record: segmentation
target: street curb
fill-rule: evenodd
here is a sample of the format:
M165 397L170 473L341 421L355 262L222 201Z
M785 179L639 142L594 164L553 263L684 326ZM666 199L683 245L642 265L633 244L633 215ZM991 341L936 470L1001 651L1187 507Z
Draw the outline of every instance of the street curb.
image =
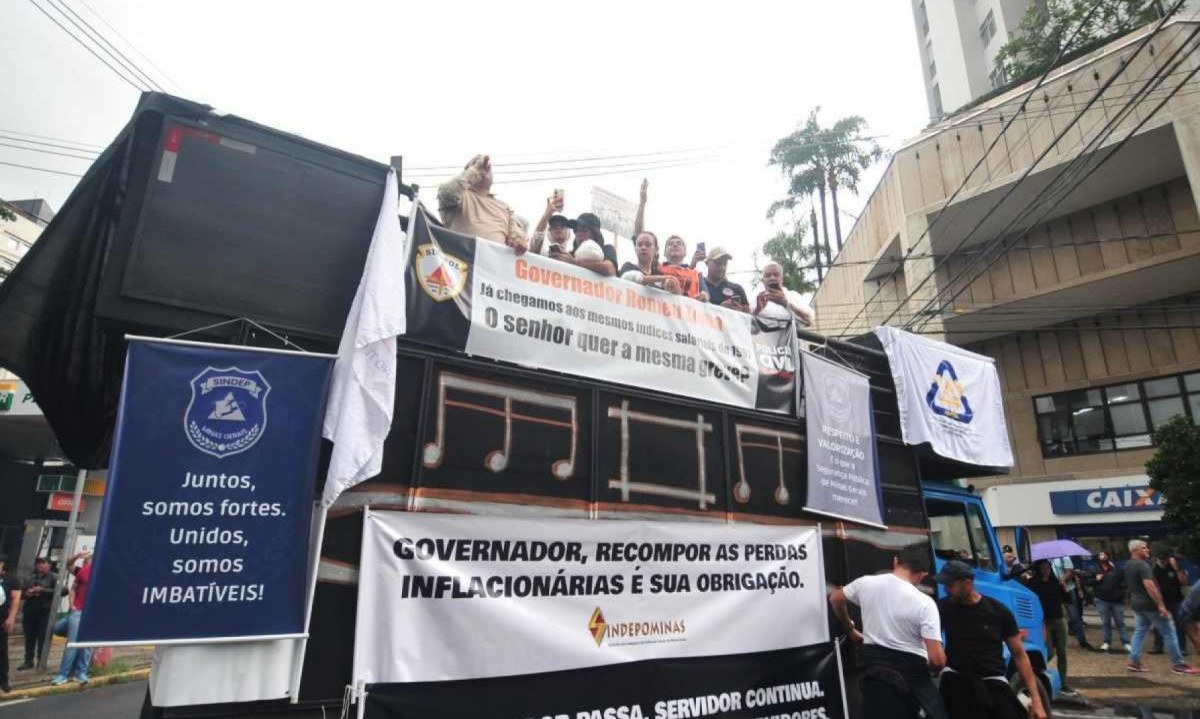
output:
M148 678L150 671L149 667L130 671L92 678L86 685L81 685L72 681L58 686L45 685L22 689L16 689L6 694L0 694L0 702L31 698L36 698L54 695L84 691L93 687L122 684Z

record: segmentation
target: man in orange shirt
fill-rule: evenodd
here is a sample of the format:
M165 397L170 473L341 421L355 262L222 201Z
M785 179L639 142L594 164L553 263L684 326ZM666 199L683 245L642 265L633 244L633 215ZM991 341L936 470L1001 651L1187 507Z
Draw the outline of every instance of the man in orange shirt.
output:
M660 265L660 272L664 275L675 277L680 284L683 294L693 299L708 301L708 296L703 278L694 268L697 263L705 259L704 251L698 247L689 265L684 263L686 255L686 245L683 239L677 235L673 235L667 239L664 249L664 261ZM633 236L636 239L644 229L644 220L645 208L648 196L648 180L643 179L641 187L638 209L635 218Z

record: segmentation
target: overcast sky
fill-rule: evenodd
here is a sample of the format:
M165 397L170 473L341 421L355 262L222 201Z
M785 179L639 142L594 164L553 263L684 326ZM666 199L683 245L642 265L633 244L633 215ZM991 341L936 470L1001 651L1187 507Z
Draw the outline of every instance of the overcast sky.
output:
M641 177L651 179L647 228L732 249L735 269L752 268L751 254L774 232L764 213L785 187L777 171L766 167L768 149L819 104L825 123L847 114L862 114L885 149L895 148L928 122L910 5L896 0L752 2L717 4L609 0L603 3L545 2L271 2L259 1L191 3L125 0L61 0L96 27L169 91L249 119L381 161L402 153L407 167L459 166L474 153L491 153L496 164L496 193L532 222L555 186L565 189L568 215L588 211L593 184L635 200ZM0 0L4 31L0 52L4 100L0 105L0 132L28 133L95 145L107 145L127 120L139 95L40 13L34 1L51 12L50 0ZM0 198L43 197L60 208L76 178L0 165ZM88 162L0 146L0 161L81 173ZM883 163L866 178L860 199L846 198L844 208L856 214L882 171ZM507 168L505 163L637 155L666 154ZM436 171L424 171L421 183L433 188ZM567 179L564 175L624 172ZM842 216L845 234L853 220Z

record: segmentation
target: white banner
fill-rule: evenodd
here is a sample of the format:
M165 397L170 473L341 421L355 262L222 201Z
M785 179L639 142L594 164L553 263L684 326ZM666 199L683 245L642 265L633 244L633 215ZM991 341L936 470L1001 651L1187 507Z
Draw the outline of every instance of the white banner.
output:
M594 185L591 190L592 211L601 221L602 228L607 230L618 236L632 239L632 234L637 208L636 203Z
M353 674L355 684L437 681L520 675L655 659L743 654L811 645L829 640L819 528L605 520L539 520L366 511L363 539Z
M749 315L624 281L605 279L582 268L537 257L519 257L503 244L480 242L475 246L472 286L471 329L464 349L467 353L575 374L588 367L594 378L743 407L756 407L759 372Z
M1009 467L1013 465L1013 457L1008 434L998 374L993 359L950 345L884 325L874 330L888 357L896 389L903 439L909 445L928 443L938 455L959 461L989 467Z

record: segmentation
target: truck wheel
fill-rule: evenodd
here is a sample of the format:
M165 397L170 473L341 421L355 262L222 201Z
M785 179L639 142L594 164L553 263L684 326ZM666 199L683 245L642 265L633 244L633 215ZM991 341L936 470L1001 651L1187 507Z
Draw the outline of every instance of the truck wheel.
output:
M1038 692L1039 697L1048 717L1053 717L1053 708L1051 698L1052 693L1049 678L1038 672L1037 677L1038 681L1034 691ZM1010 683L1020 702L1027 712L1032 703L1030 694L1018 673L1011 678Z

